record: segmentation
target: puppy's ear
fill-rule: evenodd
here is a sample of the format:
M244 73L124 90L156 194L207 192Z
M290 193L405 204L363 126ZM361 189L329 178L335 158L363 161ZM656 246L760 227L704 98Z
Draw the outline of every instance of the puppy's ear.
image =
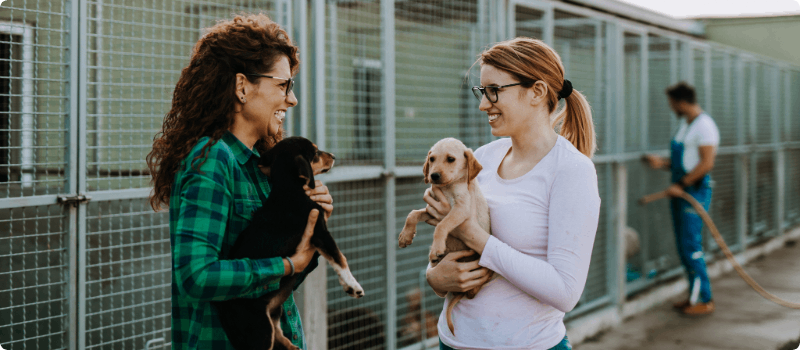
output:
M477 176L479 172L483 169L481 164L477 160L474 155L471 149L467 149L464 154L466 161L466 165L468 177L468 181L470 182Z
M305 158L300 155L294 157L295 167L298 173L298 177L308 180L308 185L311 189L315 189L315 181L312 168L309 163Z
M427 156L426 156L423 168L424 180L425 183L428 184L430 183L428 177L430 165L429 167L429 160L430 154L431 152L429 151Z

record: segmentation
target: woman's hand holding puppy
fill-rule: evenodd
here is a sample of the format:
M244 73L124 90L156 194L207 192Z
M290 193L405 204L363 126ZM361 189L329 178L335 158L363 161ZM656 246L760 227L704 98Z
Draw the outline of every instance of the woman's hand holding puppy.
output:
M328 187L323 184L320 180L316 180L314 190L307 186L303 187L310 199L314 201L322 207L324 211L324 218L326 222L331 215L333 210L332 200L332 196L330 195Z
M486 268L479 266L478 260L467 262L457 262L457 260L475 254L473 250L465 250L447 254L435 267L429 267L426 272L426 279L436 294L442 297L448 292L465 292L485 283L490 277L490 271Z

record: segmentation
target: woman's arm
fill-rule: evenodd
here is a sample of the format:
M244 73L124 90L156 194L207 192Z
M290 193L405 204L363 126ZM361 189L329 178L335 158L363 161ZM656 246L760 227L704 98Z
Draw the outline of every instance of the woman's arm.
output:
M596 172L591 162L581 162L558 173L551 189L548 219L548 241L547 262L522 253L492 236L488 238L483 249L480 265L499 273L516 286L537 299L563 312L568 312L577 304L586 282L590 260L599 217L600 199L598 194ZM477 231L474 224L468 232Z
M468 262L457 262L456 260L475 254L475 252L470 250L448 253L435 267L431 267L429 262L426 272L426 280L438 296L443 297L449 292L465 292L485 283L490 276L489 270L479 265L477 260Z

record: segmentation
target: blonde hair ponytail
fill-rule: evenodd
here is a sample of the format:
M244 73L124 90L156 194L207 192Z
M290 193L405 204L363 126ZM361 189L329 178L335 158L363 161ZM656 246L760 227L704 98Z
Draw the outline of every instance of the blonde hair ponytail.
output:
M479 62L505 71L514 76L521 82L531 82L522 84L523 87L530 87L534 81L541 80L549 86L548 93L548 107L551 114L556 110L560 96L563 91L565 100L565 108L558 112L553 124L554 128L560 124L560 134L573 144L580 152L590 158L594 155L596 148L596 139L590 106L584 95L576 90L572 90L571 84L565 84L563 65L559 56L554 50L540 40L523 37L497 43L480 55Z
M557 115L553 123L554 128L560 124L560 134L569 141L582 153L591 159L596 151L596 138L590 106L584 95L577 91L573 90L572 93L565 98L565 106Z

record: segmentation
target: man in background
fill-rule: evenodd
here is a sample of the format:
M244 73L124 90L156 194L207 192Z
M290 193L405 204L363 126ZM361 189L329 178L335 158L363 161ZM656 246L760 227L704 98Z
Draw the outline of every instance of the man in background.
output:
M650 154L644 157L651 168L671 171L671 184L667 189L667 193L672 196L671 203L671 210L679 257L689 280L689 297L673 306L686 315L703 315L712 313L715 308L712 298L711 288L704 258L702 242L703 220L687 201L677 197L682 189L692 196L708 211L712 192L709 173L713 167L720 138L718 129L712 118L704 112L697 102L694 88L685 82L681 82L666 89L670 107L681 120L679 129L671 143L671 155L669 159Z

